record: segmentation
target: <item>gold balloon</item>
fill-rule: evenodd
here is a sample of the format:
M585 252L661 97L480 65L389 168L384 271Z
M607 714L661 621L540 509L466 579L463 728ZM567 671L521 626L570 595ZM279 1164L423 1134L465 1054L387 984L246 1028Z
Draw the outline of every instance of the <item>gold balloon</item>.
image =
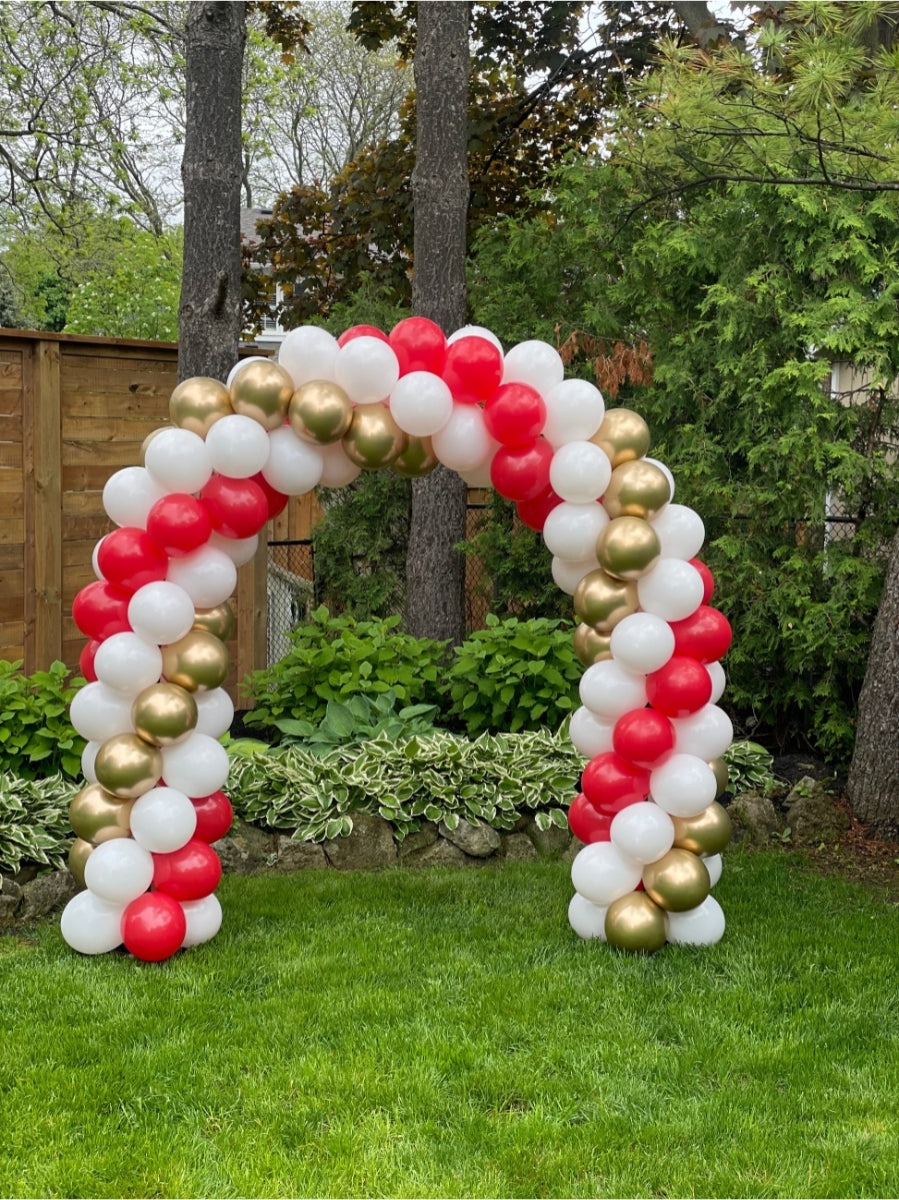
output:
M674 846L687 850L699 855L713 855L721 852L731 840L732 832L732 822L726 810L716 802L712 802L705 810L696 816L689 818L672 817L675 831Z
M727 789L729 778L729 768L723 756L709 761L709 765L712 769L715 775L717 784L716 799L720 797Z
M139 693L132 704L131 718L140 740L152 747L171 745L181 740L196 728L198 717L197 704L191 692L171 681L151 685Z
M195 610L195 616L193 628L204 630L225 642L232 638L236 629L236 616L228 600L212 608Z
M647 521L634 516L621 516L610 521L597 538L596 555L601 567L610 575L619 579L636 580L646 573L656 562L660 554L660 541L655 531Z
M610 635L599 633L593 626L582 623L576 627L573 641L575 654L582 665L587 666L612 657L610 646Z
M389 465L403 453L407 444L407 435L398 427L386 405L380 402L358 406L354 411L351 425L342 442L347 457L356 465L363 469L372 470Z
M439 461L433 449L431 436L419 437L408 435L406 447L397 458L391 462L391 469L404 476L414 478L425 476L435 469Z
M189 430L204 438L213 424L223 416L230 415L233 411L228 389L220 381L207 377L192 377L177 385L170 398L169 407L171 421L176 426Z
M613 470L610 482L602 499L603 506L610 517L631 516L651 521L671 499L671 488L668 478L659 467L642 459L622 463Z
M603 449L609 458L614 468L628 461L641 458L647 453L650 445L650 433L647 423L636 413L626 408L608 409L599 429L589 440Z
M91 842L79 837L73 843L68 854L68 868L78 884L82 889L86 886L85 882L84 873L87 860L95 848Z
M636 583L614 578L601 569L590 572L582 578L574 592L574 610L585 624L594 628L598 634L610 634L615 625L625 617L637 611L639 602Z
M98 784L88 784L77 793L70 803L69 816L71 827L78 837L96 845L113 838L126 837L130 835L130 816L134 801L124 801L107 792Z
M666 926L664 913L644 892L632 892L612 902L608 907L605 920L605 930L607 941L617 948L633 952L653 953L662 947L666 940Z
M235 374L230 387L230 399L234 412L251 417L269 431L276 429L285 422L294 388L293 380L285 369L273 361L254 360L246 364Z
M167 682L176 684L190 692L210 690L221 686L227 677L230 666L230 655L222 639L204 630L192 629L178 641L161 647L163 664L162 673Z
M108 792L121 799L134 799L156 786L162 774L163 759L160 751L135 734L120 734L109 739L102 744L96 756L94 768L98 783Z
M338 385L330 381L317 380L308 382L294 392L288 406L288 419L293 432L300 438L318 444L330 444L339 440L346 434L352 421L353 405L349 395Z
M688 850L674 847L660 859L644 867L643 880L645 891L656 904L669 911L680 912L695 908L704 901L710 891L710 877L704 862L695 854Z

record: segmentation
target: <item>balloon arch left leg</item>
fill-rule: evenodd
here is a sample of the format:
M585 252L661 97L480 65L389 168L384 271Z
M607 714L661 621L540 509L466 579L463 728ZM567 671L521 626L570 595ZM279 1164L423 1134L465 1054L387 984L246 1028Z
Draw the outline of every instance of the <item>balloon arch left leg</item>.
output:
M731 824L717 799L727 781L722 757L732 738L732 724L717 703L726 682L720 660L731 642L729 623L709 602L714 581L698 555L705 531L697 513L673 501L674 481L666 466L647 455L651 438L644 420L626 408L609 409L591 383L567 378L557 350L540 340L520 343L505 354L491 331L470 325L447 337L433 322L413 316L389 332L358 325L336 339L317 326L289 332L275 361L251 357L236 365L225 382L199 377L179 383L170 400L171 422L145 441L142 464L117 471L103 489L104 508L115 528L98 543L94 556L96 579L75 597L72 616L88 641L80 661L87 682L71 703L71 722L88 743L81 761L86 782L71 804L71 871L84 886L61 915L61 933L71 948L88 955L122 946L138 958L156 962L214 937L223 917L215 892L222 870L212 844L229 829L233 814L225 792L229 760L221 742L235 711L225 689L237 567L254 556L262 526L293 497L317 487L341 487L362 471L386 467L408 476L422 476L441 462L473 486L491 486L515 503L521 520L543 534L557 585L575 598L575 650L585 668L569 737L587 761L568 821L583 845L573 863L569 921L577 935L648 953L670 942L710 944L722 937L725 919L710 891L718 879Z

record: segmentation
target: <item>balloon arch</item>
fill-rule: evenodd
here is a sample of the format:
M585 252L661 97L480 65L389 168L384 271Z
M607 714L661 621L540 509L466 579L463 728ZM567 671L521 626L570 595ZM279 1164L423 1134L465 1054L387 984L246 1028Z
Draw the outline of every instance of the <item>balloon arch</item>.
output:
M710 891L719 877L731 823L717 799L727 782L722 757L732 738L732 724L717 703L725 686L722 658L732 638L727 619L709 603L714 580L697 557L705 535L702 521L692 509L672 502L675 482L665 465L647 456L651 437L643 419L626 408L606 410L602 394L587 381L564 378L563 360L552 346L531 339L504 353L495 335L471 325L446 338L433 321L412 316L385 333L358 325L337 338L311 325L288 333L275 360L248 357L223 382L198 376L178 384L170 399L171 424L153 432L143 446L144 465L119 470L106 482L102 503L115 528L94 549L95 581L79 591L72 614L87 642L80 661L87 683L72 700L72 724L88 742L81 762L86 782L71 804L71 871L85 887L65 907L60 929L70 947L90 955L124 947L138 958L156 962L214 937L223 917L215 892L222 869L212 844L228 831L233 813L225 793L229 758L220 742L234 715L225 683L238 567L255 554L260 529L295 495L348 483L361 472L387 466L407 476L422 476L442 462L472 486L491 486L515 504L521 520L544 535L556 584L575 599L575 651L585 667L569 737L586 762L569 814L570 829L584 844L573 861L569 924L582 938L599 938L625 949L652 953L667 941L707 945L721 938L725 919Z

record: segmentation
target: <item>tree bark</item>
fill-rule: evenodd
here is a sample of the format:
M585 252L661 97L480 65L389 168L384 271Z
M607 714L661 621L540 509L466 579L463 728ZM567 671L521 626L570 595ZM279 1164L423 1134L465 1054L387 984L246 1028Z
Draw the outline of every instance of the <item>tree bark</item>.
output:
M708 4L701 0L673 0L670 6L683 22L692 40L703 48L718 42L736 40L742 42L742 37L735 34L735 28L729 23L721 22Z
M883 595L874 627L865 677L859 700L856 741L847 783L847 793L856 816L883 836L892 837L899 835L899 545L899 544L899 531L894 539L884 582Z
M466 224L469 190L467 153L468 125L467 112L469 79L468 4L435 0L418 6L417 35L414 69L417 99L416 157L412 180L414 218L412 311L438 323L447 334L465 324L467 311L466 260ZM412 635L461 641L465 634L464 556L452 548L464 539L467 489L463 480L441 465L427 477L413 481L411 522L407 562L407 628Z
M184 262L179 314L179 380L201 374L224 380L237 359L241 322L240 241L239 222L242 169L241 122L242 69L246 29L245 3L191 1L186 21L186 136L181 170L184 192Z

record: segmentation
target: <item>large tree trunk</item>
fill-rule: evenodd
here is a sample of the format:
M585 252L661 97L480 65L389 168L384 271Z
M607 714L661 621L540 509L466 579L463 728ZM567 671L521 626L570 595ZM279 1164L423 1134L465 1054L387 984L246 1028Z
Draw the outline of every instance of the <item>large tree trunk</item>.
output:
M182 170L184 194L184 266L179 311L179 380L201 374L224 380L237 358L241 318L240 255L240 187L242 175L241 132L242 65L246 32L245 3L191 1L186 20L186 131Z
M874 627L865 678L859 701L856 741L848 779L847 792L854 811L860 820L872 826L884 836L895 837L899 832L899 532L896 532L887 568L882 599Z
M418 6L414 73L417 97L416 159L412 179L414 213L413 312L429 318L449 333L465 324L467 309L466 266L466 224L469 189L467 154L467 112L469 77L468 4L435 0ZM464 582L464 556L452 547L465 538L466 484L454 473L441 466L427 477L413 481L411 522L407 562L407 628L413 635L460 641L465 633Z

